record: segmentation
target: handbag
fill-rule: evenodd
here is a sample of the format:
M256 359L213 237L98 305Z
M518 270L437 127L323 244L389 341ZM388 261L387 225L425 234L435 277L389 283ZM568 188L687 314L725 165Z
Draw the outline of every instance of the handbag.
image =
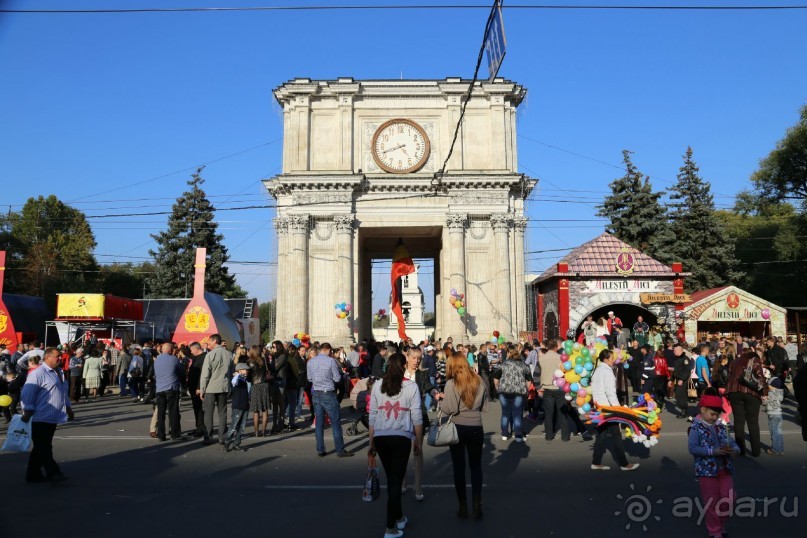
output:
M745 369L743 374L738 380L739 384L753 391L757 392L761 392L761 388L758 379L754 376L753 371L753 359L749 359L748 365Z
M455 425L452 420L452 416L449 415L447 421L442 424L442 410L439 410L437 417L432 423L430 427L427 442L428 446L441 447L453 445L459 442L457 430Z
M362 493L362 500L366 502L371 502L377 500L380 496L380 486L377 469L375 462L375 458L371 456L371 461L368 465L367 473L365 477L364 485Z
M24 422L21 415L15 414L8 425L6 440L1 449L4 452L29 452L32 443L31 434L31 422Z
M687 397L694 399L698 398L698 393L696 381L693 377L688 380Z

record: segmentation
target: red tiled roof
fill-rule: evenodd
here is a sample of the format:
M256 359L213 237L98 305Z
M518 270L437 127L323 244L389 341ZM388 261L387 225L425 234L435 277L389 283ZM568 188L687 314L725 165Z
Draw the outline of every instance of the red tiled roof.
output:
M607 232L606 232L598 237L577 247L557 263L568 263L568 273L560 273L556 263L539 276L535 281L542 281L556 276L567 275L596 276L618 276L616 269L616 259L625 248L633 255L635 262L631 277L656 276L673 276L674 273L671 268L621 241Z
M691 294L691 301L685 304L685 306L691 305L708 297L716 294L729 287L728 285L720 287L698 291Z

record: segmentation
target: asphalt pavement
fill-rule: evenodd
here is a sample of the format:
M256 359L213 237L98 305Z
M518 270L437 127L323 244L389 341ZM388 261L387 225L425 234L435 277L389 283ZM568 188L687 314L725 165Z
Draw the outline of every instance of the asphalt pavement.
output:
M148 436L152 407L112 395L95 402L75 405L76 421L57 428L53 451L69 480L59 484L27 484L24 479L27 454L0 453L0 538L62 536L73 537L156 538L234 536L381 537L384 530L386 490L378 502L362 502L361 492L366 470L367 435L345 436L348 450L358 452L354 458L339 459L334 455L331 431L326 429L327 458L317 457L313 430L306 425L295 433L253 438L250 425L242 445L248 451L224 453L218 445L205 446L197 439L161 442ZM525 535L566 537L609 536L707 536L699 512L698 487L686 441L687 423L665 412L660 444L650 449L625 441L631 461L642 464L635 472L621 472L607 453L604 463L612 466L611 471L590 471L592 443L575 436L568 442L543 440L543 425L524 421L530 435L525 444L501 440L499 430L500 408L495 403L485 417L486 436L483 457L483 521L457 519L449 449L424 447L424 501L416 502L411 487L413 480L410 459L409 492L404 495L404 512L410 520L404 536L520 537ZM729 526L731 538L804 535L807 504L807 443L803 443L792 400L785 401L785 456L737 457L735 483L739 503ZM193 429L193 416L188 398L181 405L183 432ZM764 446L770 444L765 413L760 418ZM349 423L350 409L348 400L343 408L344 431ZM5 425L0 425L0 442L5 438Z

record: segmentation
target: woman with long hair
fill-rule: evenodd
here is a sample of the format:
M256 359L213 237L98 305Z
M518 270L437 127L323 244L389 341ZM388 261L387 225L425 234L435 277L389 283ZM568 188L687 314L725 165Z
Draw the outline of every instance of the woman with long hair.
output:
M269 413L271 405L269 385L266 379L266 365L260 351L260 349L257 345L253 345L247 353L247 359L246 363L250 366L249 373L251 388L249 406L253 416L253 425L256 438L265 436L268 423Z
M285 425L285 386L288 368L288 357L284 345L280 340L276 340L272 344L273 349L271 363L269 366L270 380L270 396L272 408L273 426L269 434L276 434L281 433Z
M385 538L401 537L408 520L402 513L401 500L402 486L407 467L410 450L419 455L422 449L423 426L422 422L421 397L415 382L404 378L404 356L399 353L394 353L389 357L387 370L381 382L376 382L372 387L370 403L368 465L375 466L375 454L380 457L387 479L388 500L387 505Z
M474 519L482 519L481 499L482 479L482 468L481 463L484 434L482 424L482 413L488 410L488 396L486 386L478 375L470 367L465 357L460 353L453 353L446 363L446 383L443 398L440 404L441 410L451 416L457 430L459 442L450 446L455 488L458 500L458 516L463 519L468 517L465 473L466 451L471 478Z
M422 358L422 351L418 348L414 347L407 350L405 356L406 360L404 378L415 382L420 392L424 430L428 422L428 416L426 411L425 402L426 395L428 394L435 398L437 397L437 391L430 381L427 370L421 366ZM422 501L424 497L422 489L422 480L423 458L422 451L414 454L415 466L414 484L416 501ZM422 437L418 444L422 446ZM407 490L405 485L402 490ZM403 483L406 484L406 476Z
M501 432L503 441L508 441L512 433L515 437L515 441L520 443L524 442L524 436L522 428L523 409L528 390L528 384L532 379L532 373L529 367L525 364L517 347L510 346L507 356L501 367L494 374L494 381L501 406Z
M719 394L723 399L723 410L720 419L725 425L730 425L730 416L732 412L731 405L726 394L726 390L728 386L729 376L729 366L731 362L731 356L728 352L717 356L712 367L711 377L712 381L712 386L717 389Z
M744 352L730 364L726 392L733 411L735 439L740 448L740 455L744 455L746 451L745 434L745 427L747 422L750 435L751 455L758 458L761 453L759 418L760 409L763 399L767 397L768 388L762 365L762 359L757 352L748 350ZM739 382L745 376L748 370L751 378L755 379L759 390L755 390Z

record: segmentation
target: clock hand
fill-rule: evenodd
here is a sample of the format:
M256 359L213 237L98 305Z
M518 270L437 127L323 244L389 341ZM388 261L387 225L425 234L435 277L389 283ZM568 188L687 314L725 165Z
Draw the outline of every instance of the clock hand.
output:
M386 150L382 151L382 153L385 153L399 149L405 146L403 145L405 144L400 144L400 145L390 148Z
M405 148L405 145L402 145L401 148L404 154L408 157L408 154Z

